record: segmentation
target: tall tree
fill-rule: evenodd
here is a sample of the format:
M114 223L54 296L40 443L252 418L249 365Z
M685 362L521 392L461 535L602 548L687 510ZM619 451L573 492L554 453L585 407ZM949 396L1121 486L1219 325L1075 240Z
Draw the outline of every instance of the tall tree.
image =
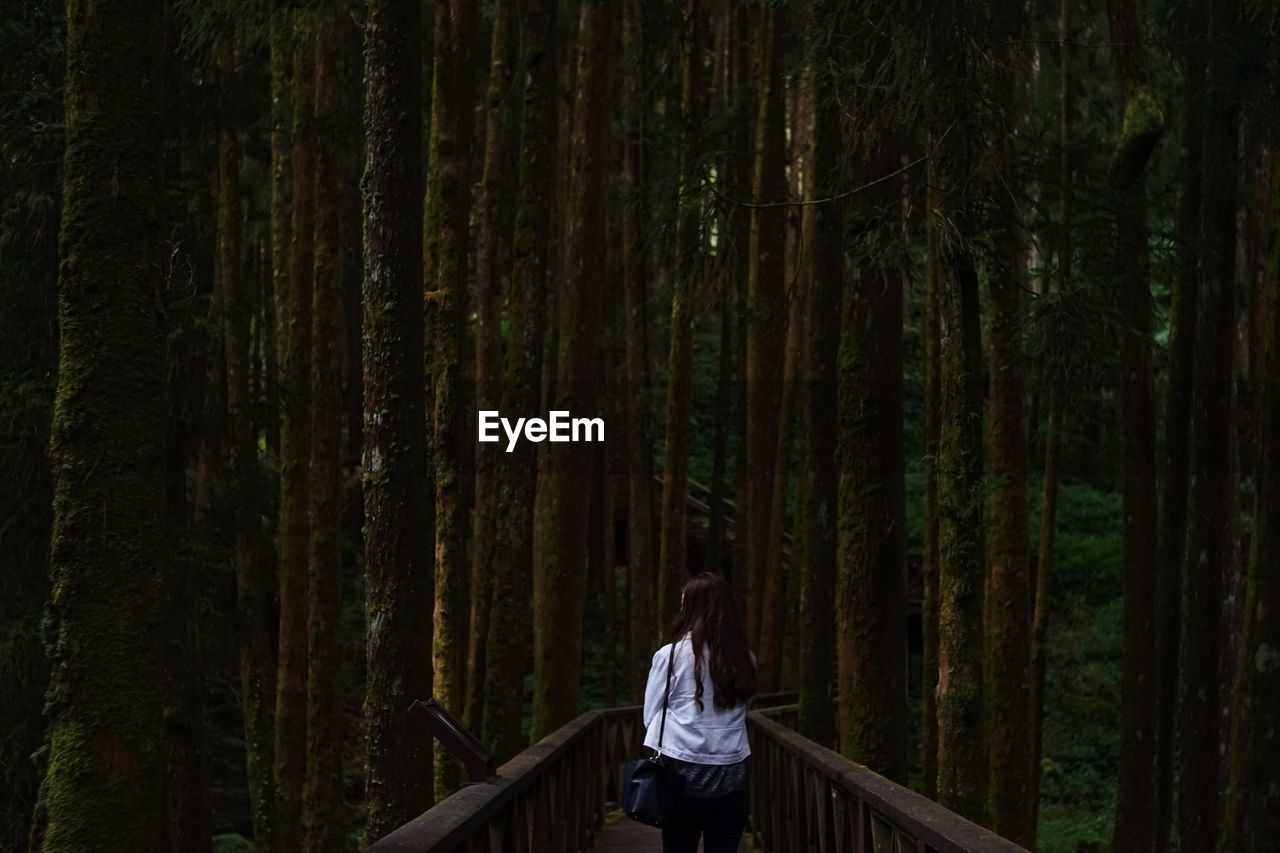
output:
M234 493L235 566L240 642L240 700L243 706L248 783L255 842L260 849L271 851L275 817L272 770L275 677L272 596L268 586L272 576L269 546L259 518L258 473L258 433L254 426L250 381L250 307L241 265L241 220L239 178L240 152L234 101L238 85L236 31L233 27L219 35L215 49L220 85L216 222L215 287L221 294L230 459Z
M1026 422L1026 388L1022 336L1023 293L1026 289L1027 249L1017 172L1020 125L1025 121L1030 54L1025 45L1027 18L1024 0L1011 0L999 6L1001 33L1007 40L1000 59L1008 68L998 87L1006 110L996 118L995 147L1000 169L989 190L995 217L995 255L988 266L988 372L987 461L989 489L986 523L987 588L986 595L986 729L988 748L987 827L1024 846L1034 841L1030 807L1029 708L1031 625L1029 514L1029 457Z
M503 268L509 233L505 229L504 202L509 191L514 128L512 105L516 104L510 59L512 0L496 0L492 25L489 76L485 99L486 120L480 182L476 202L475 374L476 411L495 410L500 400L502 348L501 315ZM468 673L464 711L469 725L478 729L482 714L483 681L480 675L486 667L486 648L490 596L489 579L493 537L497 522L495 496L497 457L477 442L475 455L472 596L466 669Z
M975 77L955 37L969 31L971 8L956 0L935 4L928 29L933 148L931 162L937 193L933 216L939 230L940 427L937 464L939 544L938 798L943 805L972 820L981 820L985 804L982 675L983 639L983 467L981 359L978 278L973 250L976 225L969 195L975 190L972 157L978 137L969 106L967 90Z
M165 850L165 725L162 695L162 634L152 622L163 606L164 457L166 418L163 327L157 304L160 226L156 199L160 193L162 5L148 0L109 3L98 0L70 0L66 6L65 146L58 293L61 342L50 454L54 488L50 573L56 636L49 696L48 770L41 788L35 850L50 851L128 849L142 853Z
M1042 487L1033 594L1030 663L1031 690L1029 699L1031 718L1029 762L1030 766L1030 790L1029 797L1030 825L1034 833L1038 825L1048 648L1049 591L1054 569L1065 389L1051 386L1047 392L1047 414L1043 440ZM1059 19L1060 48L1059 127L1059 208L1056 246L1058 291L1064 295L1070 290L1072 271L1072 221L1074 197L1074 169L1072 164L1075 87L1071 38L1071 18L1072 0L1061 0ZM1045 295L1052 283L1046 283Z
M680 120L682 129L679 157L679 189L677 194L675 264L672 298L665 441L664 446L658 574L658 632L664 631L678 612L680 590L688 574L687 535L686 527L694 330L696 288L701 268L699 213L700 174L698 168L702 96L704 20L705 12L699 0L684 0L683 22Z
M763 579L766 605L761 608L761 631L759 647L761 687L766 691L781 688L784 665L784 625L792 615L788 608L791 602L788 592L789 580L794 577L800 537L789 537L786 521L793 450L800 382L802 378L809 281L809 270L802 256L796 260L787 295L787 329L784 348L782 389L777 420L777 443L774 456L773 492L770 501L767 565L774 567ZM809 255L808 247L800 246L800 255ZM788 544L790 544L790 564L788 568ZM805 134L796 132L797 141Z
M553 409L591 417L603 417L599 378L603 335L603 289L606 272L606 180L608 175L610 94L609 63L614 50L612 17L603 0L582 0L577 86L575 91L568 232L567 275L557 294L560 333ZM587 540L594 450L589 442L575 441L547 448L546 481L539 495L536 528L534 579L534 694L531 735L535 742L577 715L581 688Z
M1220 692L1221 605L1236 532L1236 519L1231 517L1232 463L1233 366L1235 299L1237 142L1239 119L1239 81L1234 77L1233 54L1241 7L1238 0L1210 2L1207 31L1212 48L1208 61L1203 150L1201 225L1202 260L1195 345L1193 420L1180 657L1180 721L1177 821L1178 839L1182 850L1213 850L1218 838L1221 707L1226 697Z
M344 52L343 16L335 9L318 21L315 38L315 105L314 128L315 231L312 317L309 549L308 553L306 771L303 793L303 823L307 853L323 853L341 848L347 833L343 796L342 615L342 499L341 476L343 409L342 384L344 345L341 220L342 176L340 125Z
M431 490L422 425L424 421L424 331L421 301L423 188L422 184L421 43L421 4L389 0L368 0L365 27L365 115L363 342L364 429L363 436L367 649L365 714L368 726L365 762L367 837L372 842L425 810L431 801L432 751L428 736L404 713L412 701L431 693L430 622L434 564L421 520L430 505Z
M290 165L292 29L291 12L282 0L273 0L268 33L271 80L269 122L271 183L269 215L270 265L264 308L264 319L275 325L264 333L271 343L265 354L266 432L268 450L276 457L280 451L281 405L280 394L280 367L283 362L287 325L283 310L290 272Z
M838 363L839 461L836 606L840 752L890 778L905 783L907 771L906 650L906 610L903 481L902 272L881 259L899 257L900 253L880 251L898 221L894 206L900 202L895 185L886 182L856 208L853 227L860 238L857 275L845 278ZM877 177L890 173L896 153L876 129L855 121L846 131L865 152L867 174ZM884 48L882 40L870 38L872 62L877 62Z
M627 446L627 536L630 609L630 650L631 696L642 697L647 673L645 666L658 635L653 602L656 580L654 573L652 449L650 425L649 380L648 273L645 239L645 201L647 90L644 80L646 50L644 0L633 0L623 8L623 37L626 62L624 74L624 106L627 128L623 162L627 199L623 215L623 262L625 374L631 393L626 394Z
M835 612L830 590L836 585L836 524L838 469L831 454L838 453L838 412L831 402L838 394L837 357L840 335L842 283L844 279L843 206L839 201L815 206L805 374L808 385L805 393L803 474L808 479L807 502L798 506L799 524L809 525L803 563L793 565L793 571L802 571L800 616L799 731L824 746L833 744L835 732L831 698L832 676L830 663L835 654ZM815 122L811 161L813 180L806 185L811 203L819 193L833 189L841 147L840 118L835 82L831 69L819 63L812 76ZM836 0L820 0L818 10L825 18L837 5Z
M922 620L922 709L921 731L923 794L932 799L937 797L938 764L938 719L937 700L939 637L939 540L937 459L940 431L940 329L938 307L941 268L939 256L939 228L934 216L935 195L931 179L926 196L926 257L923 342L924 359L923 380L923 449L926 481L923 523L922 586L921 616Z
M1175 818L1176 739L1181 607L1190 462L1195 341L1200 270L1200 219L1204 116L1205 50L1203 34L1207 19L1208 0L1194 0L1182 6L1182 115L1180 135L1180 189L1175 216L1178 272L1172 283L1169 317L1168 369L1165 403L1163 462L1161 469L1158 514L1158 603L1159 613L1157 661L1158 716L1155 850L1169 849Z
M551 154L555 144L554 98L555 64L550 48L556 20L555 0L530 0L523 7L523 59L526 81L521 137L520 175L512 247L512 270L508 290L508 346L505 356L501 410L535 412L539 406L549 228L545 214L551 193ZM524 690L523 685L530 635L529 606L532 583L533 500L536 486L537 457L533 445L525 441L501 457L497 485L497 512L503 523L497 531L492 560L492 593L481 735L497 757L506 759L520 750Z
M1280 526L1280 230L1274 225L1280 207L1273 204L1271 256L1266 280L1262 362L1258 367L1259 389L1254 523L1244 609L1245 629L1240 648L1233 714L1234 731L1230 781L1220 849L1227 853L1265 849L1280 836L1280 767L1273 757L1280 753L1280 632ZM1280 166L1273 165L1272 192L1280 191Z
M433 460L435 484L435 599L433 653L434 698L456 715L464 711L467 603L465 598L469 577L466 550L468 507L464 504L463 481L472 449L464 434L467 419L464 402L463 353L468 280L471 153L474 121L473 65L477 4L468 0L452 0L437 13L432 133L435 174L429 191L438 210L436 225L436 268L427 270L427 322L432 355L429 380L433 384L434 424ZM457 763L446 756L440 745L435 764L437 797L447 796L459 782Z
M1121 400L1124 447L1123 498L1124 514L1124 639L1120 769L1114 844L1116 849L1135 850L1149 849L1154 840L1154 789L1149 782L1155 766L1155 696L1156 500L1154 379L1151 356L1151 297L1148 277L1145 190L1147 164L1163 131L1164 120L1150 83L1137 8L1134 0L1111 0L1108 6L1113 54L1121 83L1123 129L1111 159L1108 176L1116 222L1115 293L1123 318Z
M292 121L292 239L287 287L280 292L283 348L281 359L282 391L279 551L279 627L274 766L277 808L277 848L280 853L300 853L303 844L301 802L306 766L306 717L309 508L311 311L314 271L314 155L312 137L314 130L314 45L308 26L295 11L291 91Z
M745 429L747 502L738 526L745 538L748 635L759 640L767 572L782 570L767 563L781 385L777 367L782 364L786 322L785 273L785 210L776 204L784 200L787 190L785 170L784 84L778 56L782 43L782 12L766 3L759 15L756 80L757 114L755 118L752 193L754 203L767 205L750 209L745 339L746 345Z

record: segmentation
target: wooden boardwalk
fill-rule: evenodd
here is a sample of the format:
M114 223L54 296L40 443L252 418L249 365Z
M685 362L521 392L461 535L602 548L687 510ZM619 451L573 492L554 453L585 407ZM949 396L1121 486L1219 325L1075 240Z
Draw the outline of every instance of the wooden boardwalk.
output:
M616 820L611 818L598 834L593 850L599 853L661 853L661 834L659 830L626 818L619 815ZM740 853L747 853L751 849L745 841L739 847Z

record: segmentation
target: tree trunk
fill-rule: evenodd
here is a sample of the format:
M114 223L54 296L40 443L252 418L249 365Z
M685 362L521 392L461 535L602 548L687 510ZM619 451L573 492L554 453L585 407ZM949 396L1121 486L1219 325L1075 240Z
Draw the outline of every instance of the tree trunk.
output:
M365 716L368 725L365 760L367 824L366 837L371 843L426 810L432 800L432 748L428 735L404 714L410 703L431 693L430 608L433 597L433 562L421 520L429 508L431 493L424 434L424 352L421 290L422 272L422 118L417 94L421 87L421 6L396 0L368 0L365 31L365 113L363 344L364 427L363 438L367 651Z
M465 330L473 125L473 63L477 6L472 0L452 0L447 22L438 17L435 38L436 77L433 126L435 181L428 191L437 195L440 208L437 269L427 271L427 324L432 357L431 375L434 391L435 563L435 598L433 655L434 699L457 716L462 714L464 704L468 565L466 550L467 509L461 486L472 449L465 432L468 419L465 408L462 356ZM436 746L436 798L446 798L461 782L459 765L440 743Z
M264 375L266 442L270 455L278 457L280 450L281 408L281 368L288 331L284 308L289 285L290 191L291 84L292 32L290 12L283 2L277 2L272 9L269 27L269 53L271 72L270 141L271 187L269 222L271 268L265 280L268 289L264 297L264 322L271 324L264 331L264 340L269 341L264 354Z
M1183 615L1181 629L1180 694L1181 724L1177 824L1182 850L1213 850L1218 837L1221 703L1219 658L1221 638L1220 611L1237 522L1230 515L1231 489L1229 454L1232 446L1233 374L1237 152L1239 92L1228 47L1238 27L1239 4L1230 0L1212 6L1207 30L1215 51L1209 58L1203 151L1214 153L1203 162L1201 219L1203 253L1195 346L1193 419Z
M781 206L751 209L745 334L746 348L746 505L736 527L745 540L747 616L748 636L760 640L763 604L768 572L782 570L768 564L770 521L781 389L777 369L784 359L783 349L786 322L785 267L785 211ZM781 13L771 6L759 13L757 88L758 108L755 120L752 196L755 203L777 203L786 198L783 84L777 57L781 49Z
M1040 522L1035 565L1030 658L1031 692L1030 696L1031 724L1029 763L1030 767L1030 791L1028 803L1033 842L1038 828L1039 796L1042 772L1043 730L1048 647L1049 592L1055 564L1056 521L1060 475L1059 470L1063 420L1062 389L1050 388L1047 392L1047 417L1043 440L1044 447ZM1059 291L1066 294L1071 286L1073 183L1072 159L1074 107L1074 78L1071 39L1071 0L1061 0L1059 26L1060 44L1059 213L1057 237L1057 270ZM1050 283L1046 280L1044 293L1048 293Z
M729 576L743 614L748 615L748 527L749 483L747 473L747 322L750 257L741 247L750 247L750 210L734 205L730 210L725 233L731 254L735 295L735 325L738 330L734 343L736 360L733 428L736 435L733 549L730 556L731 571ZM725 184L735 198L746 198L751 196L755 157L752 148L754 123L747 118L753 111L753 80L754 30L760 17L751 5L737 3L732 10L731 49L732 55L727 72L730 76L730 113L735 117Z
M503 213L503 201L510 188L509 178L515 96L509 54L511 49L510 20L513 11L512 0L496 0L492 28L490 68L486 100L486 120L482 172L477 201L475 328L476 411L496 410L500 399L503 344L501 334L502 269L507 247L507 219ZM465 718L470 728L479 729L483 711L482 673L485 669L490 592L489 587L493 539L497 522L495 513L496 457L477 442L475 456L475 478L473 546L472 595L467 662Z
M777 442L770 513L770 528L767 565L774 568L765 577L765 600L768 604L761 611L761 639L757 652L760 659L760 687L765 692L780 689L784 650L783 633L787 617L787 578L795 568L797 537L792 538L790 545L791 563L787 564L788 535L786 513L794 434L798 426L796 422L798 386L804 369L803 354L809 272L802 262L791 287L783 370L783 390L777 417Z
M924 410L923 417L924 461L926 480L923 528L922 583L922 758L923 794L932 799L937 799L938 763L938 717L937 704L939 636L939 536L937 459L940 431L940 336L938 306L941 269L939 234L933 213L937 202L930 179L926 199L926 283L923 338L924 359L923 382Z
M1148 277L1145 201L1146 166L1163 130L1163 117L1149 84L1137 11L1132 0L1110 0L1109 11L1114 60L1122 83L1123 132L1112 155L1109 174L1117 232L1115 263L1117 297L1126 328L1122 332L1121 402L1124 443L1123 502L1124 530L1124 642L1121 711L1121 747L1114 845L1117 850L1146 850L1154 843L1155 790L1150 781L1155 767L1155 699L1156 495L1154 381L1150 347L1151 299Z
M342 385L344 346L341 219L342 171L338 133L342 94L343 50L342 18L335 12L317 25L315 72L315 236L312 314L309 571L308 575L306 773L303 791L303 821L307 853L325 853L343 848L347 832L343 794L342 632L341 478L343 407Z
M272 773L272 736L275 677L273 638L273 602L269 587L273 569L258 510L258 435L253 423L253 407L249 379L250 311L241 266L238 126L230 114L237 82L235 28L220 34L215 50L222 95L218 125L218 186L216 214L215 288L223 295L222 317L232 480L234 485L235 574L238 600L240 701L243 708L248 789L256 848L272 851L275 815Z
M729 264L721 257L718 264L720 329L712 444L712 468L710 488L707 550L704 565L705 571L722 573L724 558L726 482L729 422L732 416L730 397L733 380L733 363L731 358L733 301L732 282L729 276Z
M938 485L939 573L938 802L969 819L979 821L983 817L985 768L983 736L983 518L982 357L979 311L979 283L971 247L977 228L969 198L975 129L970 124L966 88L971 82L964 54L955 43L954 34L968 23L962 4L951 0L935 7L931 25L929 55L935 87L933 181L938 190L934 219L949 230L940 253L939 320L940 339Z
M213 819L208 800L209 782L206 757L204 680L206 672L197 610L198 562L189 550L171 547L166 582L167 630L165 652L165 701L168 737L167 773L168 847L196 853L208 853L212 850ZM168 443L166 449L166 505L169 536L178 537L193 535L193 521L187 496L187 463L194 441L192 420L182 412L185 393L193 379L188 370L171 370L168 377ZM173 345L173 334L165 360L171 364L185 354ZM36 853L42 849L40 840L32 835L29 850Z
M1264 850L1280 835L1280 767L1274 759L1280 752L1280 595L1280 574L1275 569L1280 563L1280 231L1275 224L1280 206L1273 203L1271 256L1266 281L1261 362L1258 366L1258 403L1255 512L1244 610L1246 621L1240 651L1235 690L1230 783L1221 850L1226 852ZM1273 166L1272 193L1280 189L1280 167Z
M300 853L303 843L301 810L303 782L306 770L307 663L310 419L311 308L314 273L314 155L312 137L314 130L314 46L306 25L295 16L292 91L292 242L288 282L281 294L282 390L279 557L279 606L280 612L274 756L277 809L277 850L281 853Z
M808 383L803 424L806 431L804 462L808 483L806 503L798 504L798 522L809 525L804 564L793 564L793 571L803 571L800 607L799 732L821 744L833 746L835 733L831 691L833 676L831 663L835 655L835 612L832 592L836 584L836 519L838 468L835 462L838 434L838 411L830 402L838 396L837 355L840 338L841 299L844 279L843 204L836 202L815 206L805 371ZM813 73L815 123L811 164L814 178L808 185L809 201L833 187L841 154L840 117L834 82L828 69L818 68ZM835 3L823 2L824 12Z
M696 312L695 297L701 265L699 211L700 174L698 170L702 93L702 63L704 11L699 0L685 0L683 19L681 120L683 135L679 158L679 189L676 214L675 281L672 294L671 335L668 365L666 428L664 447L657 614L659 634L667 629L678 612L680 591L688 575L687 534L687 499L694 319Z
M508 300L508 345L505 357L501 410L512 412L536 412L540 403L543 315L546 285L549 229L546 214L551 192L552 154L555 144L554 98L555 66L550 50L556 17L555 0L528 0L523 7L524 68L527 78L522 128L520 181L512 246L513 258ZM522 441L509 455L490 444L488 452L501 453L497 485L497 517L504 520L497 531L492 560L492 594L485 680L482 738L500 761L509 758L521 749L521 722L524 696L523 683L530 636L529 603L532 587L532 513L536 483L536 446Z
M653 481L649 395L650 390L648 332L648 269L646 265L645 146L645 124L648 113L643 63L646 47L643 5L633 1L624 7L625 106L628 125L623 164L627 193L623 225L623 261L625 373L630 393L626 394L627 444L627 518L628 572L630 592L630 695L635 701L643 696L648 664L658 635L654 618Z
M1200 223L1202 152L1204 125L1204 51L1202 38L1207 15L1207 0L1196 0L1186 5L1186 39L1183 60L1183 111L1181 135L1180 190L1175 225L1178 242L1178 273L1172 284L1169 326L1167 391L1165 400L1164 443L1158 509L1158 602L1159 612L1157 662L1158 714L1156 742L1157 763L1155 849L1168 850L1174 829L1177 752L1176 738L1181 608L1189 479L1195 340L1200 269Z
M587 0L582 7L578 75L574 106L567 258L570 263L558 297L560 338L553 410L584 417L602 417L597 358L602 350L602 301L606 264L606 182L608 171L609 62L613 51L611 17L601 0ZM586 545L594 450L588 441L546 446L545 491L540 494L536 524L534 587L534 695L531 739L535 742L576 716L579 708L586 580Z
M51 557L52 613L57 630L49 697L48 771L40 792L44 851L127 849L140 853L167 850L165 806L166 735L163 706L163 632L156 627L163 605L165 394L165 336L157 304L160 226L156 199L160 196L162 7L159 3L70 0L67 7L65 130L59 288L60 356L50 455L54 489Z
M986 594L986 732L988 747L987 827L1023 846L1033 843L1035 832L1030 823L1029 695L1030 683L1031 607L1026 389L1022 332L1023 298L1027 261L1022 208L1014 194L1022 191L1016 184L1018 127L1025 119L1029 53L1023 48L1011 45L1001 52L1010 70L1001 83L1001 95L1009 110L995 142L1002 175L988 190L997 203L996 252L988 273L988 378L987 457L989 490L986 524L987 589ZM1026 36L1026 18L1023 0L1000 5L1006 36L1013 41Z
M856 279L846 281L839 355L839 463L836 606L840 748L843 755L899 782L906 783L906 611L903 482L902 344L903 306L900 271L883 267L876 258L863 258ZM858 211L860 231L879 228L885 236L897 219L891 207L900 200L895 185L889 184L862 203ZM856 126L850 132L867 134L858 141L874 150L866 169L875 177L886 174L893 168L888 142L870 137L872 131Z

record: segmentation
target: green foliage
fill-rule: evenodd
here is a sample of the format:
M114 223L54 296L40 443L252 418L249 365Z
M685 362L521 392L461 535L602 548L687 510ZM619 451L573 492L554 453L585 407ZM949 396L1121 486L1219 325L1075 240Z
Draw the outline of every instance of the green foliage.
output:
M1041 851L1076 851L1079 844L1110 839L1113 816L1118 749L1117 725L1120 700L1122 620L1122 555L1121 502L1119 493L1098 490L1084 483L1064 483L1061 487L1049 629L1040 839Z
M213 853L254 853L255 848L252 842L239 834L231 833L214 836L213 841Z

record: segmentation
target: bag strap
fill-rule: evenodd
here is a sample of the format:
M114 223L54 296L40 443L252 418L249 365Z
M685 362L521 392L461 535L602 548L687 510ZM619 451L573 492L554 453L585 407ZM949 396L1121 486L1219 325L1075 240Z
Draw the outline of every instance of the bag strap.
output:
M660 754L663 739L665 731L665 723L667 715L673 668L675 650L678 641L671 643L671 649L669 655L666 677L666 687L664 692L664 696L662 714L657 752Z

